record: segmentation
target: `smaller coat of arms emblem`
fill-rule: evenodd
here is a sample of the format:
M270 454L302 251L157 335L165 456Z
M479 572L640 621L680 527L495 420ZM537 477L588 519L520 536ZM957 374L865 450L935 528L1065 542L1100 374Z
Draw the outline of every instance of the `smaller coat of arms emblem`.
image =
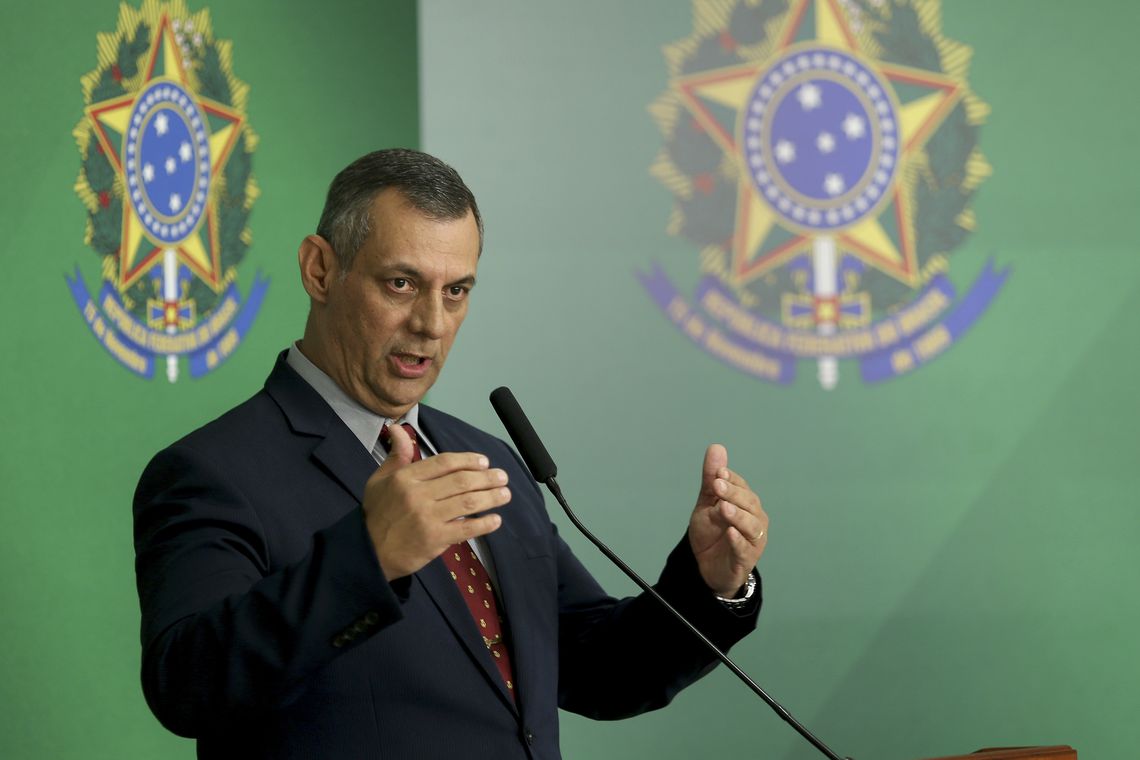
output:
M837 386L841 360L856 361L864 382L877 382L907 373L939 356L977 320L1000 289L1007 275L986 264L964 294L950 276L951 256L976 226L970 200L992 169L977 144L978 128L990 109L967 86L970 49L941 35L939 0L694 0L694 35L664 48L671 76L669 89L650 108L667 142L651 171L676 196L669 231L698 245L702 276L690 298L683 295L660 263L641 276L643 286L669 319L701 348L736 369L771 382L792 383L800 362L814 362L822 388Z
M94 336L118 362L141 377L152 378L158 369L171 382L178 380L184 361L193 378L210 372L234 352L255 319L269 282L259 275L244 298L237 286L237 270L252 242L247 220L258 191L250 169L257 140L245 115L249 87L232 74L232 44L214 38L207 9L191 13L180 0L168 3L147 0L136 10L122 3L116 32L97 34L98 66L81 79L86 113L74 130L82 164L75 188L88 213L85 241L100 258L101 287L92 293L77 266L67 282L76 305Z

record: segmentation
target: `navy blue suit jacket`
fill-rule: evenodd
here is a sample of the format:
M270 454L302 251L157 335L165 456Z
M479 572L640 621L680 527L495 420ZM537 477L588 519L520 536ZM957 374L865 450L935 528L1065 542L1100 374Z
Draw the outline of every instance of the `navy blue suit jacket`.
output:
M136 570L142 615L143 687L149 705L162 723L176 734L197 738L199 756L255 758L438 758L462 750L462 758L558 758L558 707L600 719L618 718L661 707L714 664L689 635L642 596L619 601L607 595L568 549L547 516L539 488L507 444L433 408L421 406L420 423L438 451L480 451L509 474L514 499L500 511L503 526L485 539L495 565L517 685L517 704L511 699L445 565L438 558L413 575L389 584L383 576L362 517L363 486L378 465L324 401L281 357L261 393L156 455L142 476L135 498ZM656 588L726 648L754 627L758 603L743 616L718 604L700 578L686 538L670 555Z

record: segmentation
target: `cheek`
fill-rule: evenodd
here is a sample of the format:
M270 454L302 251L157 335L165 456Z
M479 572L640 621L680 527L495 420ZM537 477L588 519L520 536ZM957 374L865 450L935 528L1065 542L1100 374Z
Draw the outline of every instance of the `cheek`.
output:
M464 311L451 316L448 331L442 342L443 344L442 350L445 355L448 352L455 339L465 317L466 309L462 310Z
M368 312L362 312L356 315L354 328L362 340L374 349L389 345L399 332L402 324L400 317L395 311Z

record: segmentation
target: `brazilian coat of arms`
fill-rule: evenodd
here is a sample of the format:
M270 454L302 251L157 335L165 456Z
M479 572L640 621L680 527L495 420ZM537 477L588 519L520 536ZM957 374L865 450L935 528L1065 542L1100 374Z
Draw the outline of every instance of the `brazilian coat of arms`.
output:
M247 221L258 190L250 169L257 140L245 115L249 87L232 74L232 43L214 38L208 10L190 13L182 1L145 0L139 9L120 4L117 30L97 35L98 66L81 79L86 113L73 131L82 159L75 189L87 212L85 241L99 258L100 288L90 291L78 266L67 280L73 299L95 337L117 361L138 375L150 379L158 368L171 383L178 379L183 360L194 378L208 373L231 355L253 323L268 284L259 275L245 297L237 287L237 269L252 243Z
M966 84L971 49L941 35L939 0L694 0L694 34L664 48L671 85L649 108L666 140L650 172L676 196L667 231L685 238L699 248L701 277L688 298L658 263L639 277L652 298L683 334L728 365L769 382L791 383L801 362L814 362L821 387L835 388L843 359L855 361L865 382L877 382L909 372L943 353L986 309L1008 275L987 264L964 294L948 277L952 254L976 226L970 200L992 169L978 146L978 129L990 109Z

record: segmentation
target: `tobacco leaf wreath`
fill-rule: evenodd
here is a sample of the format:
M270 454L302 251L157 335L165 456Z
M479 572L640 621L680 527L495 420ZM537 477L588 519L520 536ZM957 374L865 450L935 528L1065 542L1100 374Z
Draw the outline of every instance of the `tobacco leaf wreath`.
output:
M966 102L961 100L925 144L926 160L913 190L916 257L920 271L925 271L933 258L946 256L963 243L971 231L959 221L975 194L977 182L966 182L967 164L978 147L978 120L970 117ZM704 250L729 250L736 208L737 178L735 171L725 171L723 151L699 125L683 113L666 132L665 154L673 169L701 191L676 195L674 231ZM775 22L790 10L788 0L737 1L728 13L724 29L712 29L698 36L678 63L678 74L684 75L756 61L756 51L780 25ZM935 38L924 27L913 4L850 0L848 4L874 39L882 61L926 70L941 71L941 58ZM787 266L747 283L745 290L759 311L778 319L781 294L803 289L803 281ZM860 274L859 289L870 293L875 310L892 310L914 298L912 288L869 267Z
M215 176L220 257L224 283L232 280L238 266L247 254L251 238L248 223L252 200L249 188L252 169L252 151L245 127L241 138L237 141L224 168L221 183ZM114 169L98 140L90 139L83 157L79 183L86 184L98 202L95 209L88 212L90 246L104 263L104 277L114 280L117 257L122 241L123 200ZM88 102L99 102L128 94L125 83L138 75L140 62L150 49L150 25L141 20L130 35L123 34L119 41L115 58L96 70L96 80ZM200 96L230 107L234 105L233 89L223 67L219 42L204 37L187 46L184 52L190 68L196 71ZM148 278L140 278L123 296L124 303L133 316L145 324L147 299L157 296L156 283ZM221 295L199 278L192 276L185 295L193 300L199 315L213 311Z

